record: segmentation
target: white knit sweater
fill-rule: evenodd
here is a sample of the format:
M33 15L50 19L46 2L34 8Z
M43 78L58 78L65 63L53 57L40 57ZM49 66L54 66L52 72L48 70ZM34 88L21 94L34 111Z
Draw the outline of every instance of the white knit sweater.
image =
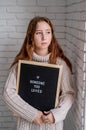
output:
M17 69L17 65L14 65L10 71L10 72L5 85L4 90L3 96L5 101L9 107L13 112L17 114L17 125L16 130L63 130L63 120L65 119L68 112L71 107L74 100L74 91L72 86L72 82L70 70L69 69L65 62L62 59L58 58L57 59L57 63L55 64L63 65L62 79L61 84L61 88L62 94L59 99L59 107L56 108L51 110L55 119L55 123L51 125L49 124L45 124L41 126L37 125L34 123L33 122L34 118L37 113L38 110L25 102L17 93L16 90L16 83ZM49 58L49 54L45 56L40 56L35 53L33 53L33 61L43 62L47 62L48 63Z

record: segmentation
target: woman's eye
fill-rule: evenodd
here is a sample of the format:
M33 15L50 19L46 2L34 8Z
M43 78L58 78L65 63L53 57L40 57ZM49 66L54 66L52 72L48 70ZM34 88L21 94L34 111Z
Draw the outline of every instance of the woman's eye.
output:
M47 33L50 34L52 32L48 31Z
M37 36L39 34L43 34L40 32L36 32Z

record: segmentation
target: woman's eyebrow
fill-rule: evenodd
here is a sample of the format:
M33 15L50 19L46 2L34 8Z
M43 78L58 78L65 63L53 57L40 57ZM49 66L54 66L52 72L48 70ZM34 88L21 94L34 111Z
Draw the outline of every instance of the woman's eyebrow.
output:
M41 29L37 29L36 31L43 31ZM51 31L51 29L46 29L46 31Z

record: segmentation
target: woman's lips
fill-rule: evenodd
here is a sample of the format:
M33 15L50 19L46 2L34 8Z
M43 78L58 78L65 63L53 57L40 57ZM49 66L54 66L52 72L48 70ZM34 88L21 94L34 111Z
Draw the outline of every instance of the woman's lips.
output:
M43 45L47 44L47 42L42 42L42 46Z

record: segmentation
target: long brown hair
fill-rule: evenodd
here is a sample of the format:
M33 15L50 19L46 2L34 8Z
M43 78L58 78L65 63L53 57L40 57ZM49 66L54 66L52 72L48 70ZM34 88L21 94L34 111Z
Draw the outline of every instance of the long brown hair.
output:
M32 56L34 49L33 39L36 28L37 23L43 21L44 21L49 24L49 25L51 28L52 34L52 38L51 43L49 47L49 50L48 50L51 54L49 58L49 63L55 64L56 62L57 57L61 57L67 64L71 71L72 71L72 66L68 58L64 55L63 51L58 43L57 39L55 38L53 26L51 22L48 18L44 17L41 17L37 16L35 17L31 20L27 29L26 36L24 40L24 42L22 46L20 51L15 58L13 63L12 63L11 67L20 60L32 60Z

